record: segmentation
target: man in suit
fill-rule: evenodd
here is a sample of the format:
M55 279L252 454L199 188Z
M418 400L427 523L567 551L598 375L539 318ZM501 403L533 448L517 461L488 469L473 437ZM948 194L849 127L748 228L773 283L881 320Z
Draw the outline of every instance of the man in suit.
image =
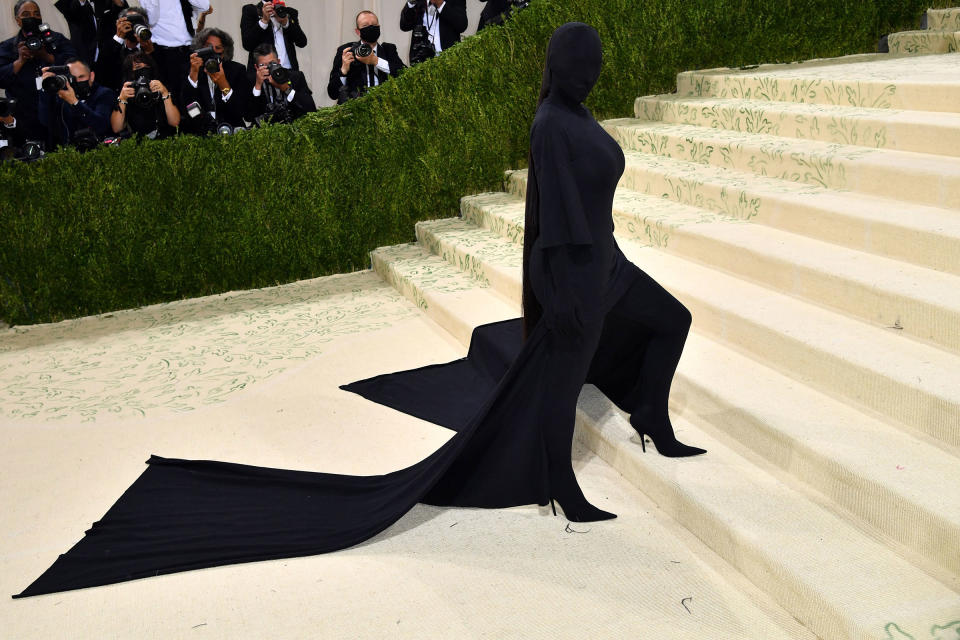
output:
M122 65L127 56L138 53L154 54L154 45L151 40L137 36L132 23L145 24L148 18L145 10L140 7L130 7L120 11L115 26L115 32L112 37L101 45L99 62L95 67L99 83L118 94L123 84Z
M400 29L405 32L412 31L417 25L423 25L437 54L460 41L461 34L466 30L468 23L465 0L405 0L405 5L401 11L400 22Z
M85 61L75 58L67 62L71 77L65 87L55 92L43 92L40 97L38 115L40 120L48 129L47 149L51 150L57 146L75 145L82 149L95 147L109 131L110 119L116 99L116 93L94 83L95 75ZM45 79L56 75L46 70L42 77ZM77 135L84 131L86 135Z
M245 68L240 64L233 61L234 41L229 35L220 29L210 28L197 32L193 45L195 50L190 56L190 69L183 85L182 104L188 105L194 102L199 104L201 111L200 116L183 120L180 125L183 130L200 135L209 132L218 125L227 124L235 128L244 126L244 119L251 93L251 89ZM209 47L221 59L216 71L209 70L210 60L201 57L195 51Z
M47 129L38 119L38 101L37 80L41 68L56 65L63 65L67 60L78 57L72 44L63 34L51 32L41 40L40 49L34 50L27 46L26 35L39 33L39 28L43 21L39 6L35 0L18 0L14 6L14 14L19 30L13 37L0 43L0 88L4 89L7 97L17 99L15 115L18 130L25 140L47 140Z
M389 43L378 43L381 33L377 16L372 11L362 11L357 15L355 32L361 41L371 47L371 53L364 57L355 57L352 49L360 43L352 42L341 45L336 52L327 87L329 97L341 104L350 99L358 96L371 87L381 84L399 73L405 66L399 56L396 45Z
M264 43L253 50L254 68L252 95L247 119L257 122L268 119L274 122L289 122L317 109L303 72L279 68L279 58L272 44ZM271 63L275 63L272 67L288 78L277 79L271 71Z
M115 32L117 17L120 11L128 6L127 0L57 0L53 6L66 18L69 28L71 41L78 52L80 59L98 71L97 62L106 43L111 40Z
M307 46L307 38L299 22L298 10L286 6L283 2L266 1L242 6L241 14L241 37L243 48L250 52L248 60L248 72L253 73L255 68L254 49L263 44L271 44L277 53L280 64L286 68L299 71L296 49Z

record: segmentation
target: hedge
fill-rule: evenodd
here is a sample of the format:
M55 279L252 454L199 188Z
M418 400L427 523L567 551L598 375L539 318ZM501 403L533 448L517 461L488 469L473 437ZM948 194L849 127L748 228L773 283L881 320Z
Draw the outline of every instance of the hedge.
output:
M881 34L915 26L929 0L535 0L503 27L489 29L345 106L323 109L290 125L277 125L225 137L183 137L162 141L129 142L84 154L66 150L33 164L6 164L0 168L0 316L9 324L36 323L367 268L372 248L412 241L415 221L456 215L460 196L500 188L503 170L525 165L529 124L534 113L546 43L557 25L578 19L598 28L606 48L603 73L587 104L599 118L630 115L635 96L673 91L677 71L825 57L873 50Z

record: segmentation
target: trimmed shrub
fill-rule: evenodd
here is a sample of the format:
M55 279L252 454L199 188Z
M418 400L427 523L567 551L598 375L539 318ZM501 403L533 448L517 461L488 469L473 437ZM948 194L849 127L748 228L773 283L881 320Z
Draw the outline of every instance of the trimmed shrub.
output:
M555 27L567 21L583 21L598 28L605 46L604 71L587 105L601 118L630 115L635 96L672 91L678 71L833 56L873 50L879 35L916 25L929 0L709 0L536 0L503 27L488 29L347 105L321 110L290 125L276 125L231 136L130 142L88 153L60 152L32 165L10 164L0 167L0 317L11 324L43 322L236 289L258 287L368 267L370 249L412 240L415 221L456 215L460 196L498 188L505 169L525 165L529 124L534 113L546 44Z

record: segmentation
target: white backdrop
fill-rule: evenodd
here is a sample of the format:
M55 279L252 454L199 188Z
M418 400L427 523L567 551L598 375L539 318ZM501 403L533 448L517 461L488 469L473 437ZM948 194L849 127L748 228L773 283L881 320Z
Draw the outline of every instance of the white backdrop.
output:
M410 34L399 30L399 15L405 0L287 0L287 4L299 10L300 20L308 39L308 47L297 51L301 69L306 75L318 106L334 104L326 95L326 85L337 46L354 38L354 18L359 10L372 10L378 15L382 28L382 41L397 44L402 58L407 62ZM246 53L241 47L239 25L242 6L251 0L211 0L215 11L207 17L206 26L221 28L235 39L235 60L246 65ZM70 37L63 15L53 7L54 0L37 0L44 19L54 30ZM12 37L17 29L13 16L13 6L17 0L0 0L0 41ZM475 34L478 19L484 5L481 0L466 0L470 24L463 36ZM137 4L137 0L127 0L131 4ZM179 0L167 0L175 3Z

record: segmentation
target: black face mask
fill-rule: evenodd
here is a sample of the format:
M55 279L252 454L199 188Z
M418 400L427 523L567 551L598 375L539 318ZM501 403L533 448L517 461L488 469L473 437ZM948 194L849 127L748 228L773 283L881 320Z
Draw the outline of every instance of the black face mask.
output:
M378 41L381 34L381 29L379 25L369 25L360 29L359 30L361 39L365 42L372 44L376 43Z
M89 80L84 81L74 81L74 90L76 95L78 99L83 100L89 97L92 91L92 88Z
M23 34L36 34L39 32L39 28L42 23L40 19L30 17L22 19L21 24L21 30Z
M568 23L560 27L554 32L548 47L547 62L550 78L550 95L556 95L566 101L578 104L584 101L598 80L602 63L602 48L599 35L594 28L582 23Z

